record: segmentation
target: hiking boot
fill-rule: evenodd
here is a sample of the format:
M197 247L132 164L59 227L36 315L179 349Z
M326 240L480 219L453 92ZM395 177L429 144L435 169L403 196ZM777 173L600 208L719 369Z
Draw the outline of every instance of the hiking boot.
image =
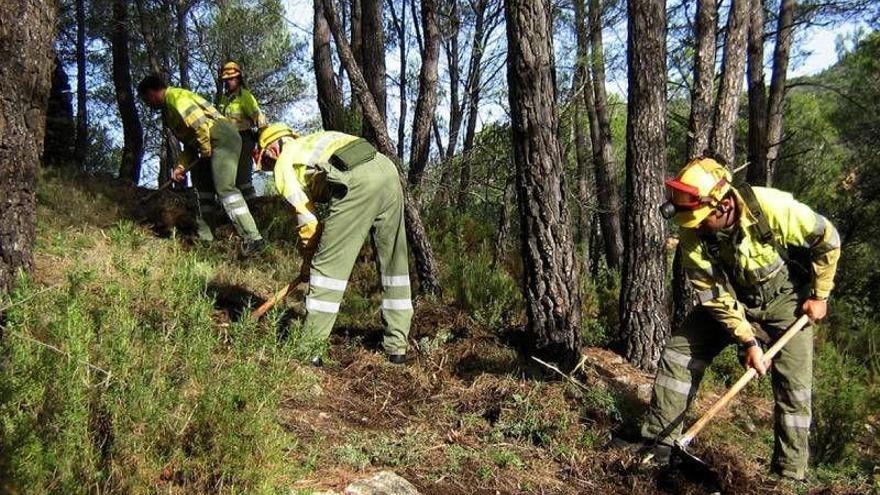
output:
M245 242L242 248L241 254L243 258L249 258L261 253L267 246L266 240L262 239L250 240Z
M647 448L645 453L641 459L640 464L647 467L664 467L669 465L672 452L672 447L664 444L656 444Z
M388 356L388 361L393 364L397 365L401 365L405 364L406 360L406 354L391 354L389 355Z

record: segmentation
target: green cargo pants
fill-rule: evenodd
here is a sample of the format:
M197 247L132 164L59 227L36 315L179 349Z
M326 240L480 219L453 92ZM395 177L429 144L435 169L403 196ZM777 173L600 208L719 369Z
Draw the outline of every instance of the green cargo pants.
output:
M257 196L252 182L253 170L253 152L255 145L254 131L249 130L239 132L242 142L236 175L236 186L241 192L246 201L250 201Z
M341 171L327 164L318 165L327 173L327 181L335 192L329 203L329 214L324 222L322 234L310 267L309 291L306 301L307 314L304 325L304 341L321 352L336 320L342 298L355 262L366 238L370 236L376 250L383 297L381 311L385 328L383 346L388 355L405 354L413 314L405 227L403 195L396 166L382 154L377 153L373 159L365 162L348 171Z
M642 437L669 446L681 433L681 422L696 393L706 368L720 351L732 342L729 335L707 311L697 307L669 339L660 358L651 403L642 427ZM771 470L788 477L803 480L807 469L809 453L809 432L811 417L812 360L813 354L812 328L808 326L790 341L773 360L771 375L775 403L774 414L774 429L775 439ZM803 298L787 283L773 299L757 308L747 309L749 320L759 323L774 342L796 320Z
M213 240L211 228L206 218L211 219L217 212L214 199L216 195L239 235L248 240L256 240L262 238L241 191L236 186L236 177L241 149L241 139L237 130L231 123L224 121L216 121L211 129L212 155L209 160L200 160L191 171L192 180L198 195L197 225L199 237L204 240Z

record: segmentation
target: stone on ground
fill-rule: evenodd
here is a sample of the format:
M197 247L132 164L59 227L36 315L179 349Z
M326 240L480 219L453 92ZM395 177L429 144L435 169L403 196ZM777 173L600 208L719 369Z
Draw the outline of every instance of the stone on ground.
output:
M394 473L389 471L382 471L369 478L356 481L347 486L345 490L345 495L420 495L418 491L410 482Z

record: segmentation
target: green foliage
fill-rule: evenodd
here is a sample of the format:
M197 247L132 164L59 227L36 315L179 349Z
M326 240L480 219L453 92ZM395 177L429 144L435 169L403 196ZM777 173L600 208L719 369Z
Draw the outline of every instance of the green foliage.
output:
M5 312L0 347L0 369L5 377L0 386L0 488L28 493L60 492L77 493L89 486L100 492L151 493L167 482L177 484L186 492L272 492L310 468L291 462L286 451L298 443L273 417L283 391L308 395L312 376L290 365L295 357L293 346L278 345L273 328L247 319L217 326L212 298L205 292L216 266L170 244L150 239L131 222L120 222L106 229L106 238L83 248L74 237L57 239L59 250L77 260L55 291L42 291L25 279L11 296L11 308Z
M869 391L865 384L866 375L864 369L851 359L842 354L831 345L823 343L816 348L815 359L815 393L813 399L813 420L811 440L812 460L818 464L835 464L845 461L852 453L852 441L864 427L869 413Z
M582 317L581 339L584 345L593 346L608 346L615 337L619 324L619 313L618 308L619 302L620 280L619 274L609 270L603 266L600 271L599 276L594 279L585 276L581 277L582 303L581 313Z
M564 434L573 423L574 418L570 411L568 406L561 397L555 395L541 394L541 386L535 386L528 395L514 394L503 404L500 417L493 427L493 435L500 439L511 438L531 442L536 445L543 446L551 446L557 438Z

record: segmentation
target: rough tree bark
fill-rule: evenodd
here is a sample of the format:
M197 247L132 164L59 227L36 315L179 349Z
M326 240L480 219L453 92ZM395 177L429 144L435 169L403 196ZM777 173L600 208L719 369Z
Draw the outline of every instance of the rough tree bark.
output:
M85 0L76 0L75 5L76 33L75 54L77 70L77 103L75 152L77 160L81 163L86 159L88 148L88 118L87 105L86 66L85 41L86 37L85 12Z
M321 113L322 125L325 130L345 131L345 118L342 92L336 81L333 65L330 42L331 34L324 15L322 0L314 0L313 58L316 80L318 105Z
M361 63L359 67L366 81L381 118L384 123L387 115L385 47L385 43L383 11L384 0L361 0L361 22L362 46ZM376 143L379 132L364 115L363 130L363 135L368 141Z
M764 9L763 0L751 0L748 42L747 76L748 82L748 158L747 181L754 185L767 185L770 179L766 165L766 120L767 101L764 78Z
M620 317L625 357L634 364L644 369L654 369L664 341L669 331L666 301L665 278L665 225L658 208L665 198L663 183L666 167L666 13L664 0L628 0L628 102L626 176L626 208L624 226L624 252L620 301Z
M686 145L686 157L690 159L703 154L709 148L709 138L713 117L713 85L715 73L717 21L717 0L698 0L694 36L696 43L694 55L694 78L691 94L691 107ZM673 259L672 274L672 292L673 306L671 325L673 329L678 328L683 322L696 303L696 294L688 282L684 268L681 262L681 252L677 247Z
M509 96L520 227L520 236L524 275L522 281L533 351L561 364L566 371L573 367L579 354L580 304L578 274L569 222L564 180L564 167L556 134L555 91L552 71L553 57L549 1L545 0L505 0L507 25Z
M336 42L340 58L349 75L352 91L363 109L364 117L377 132L377 147L380 152L399 163L399 158L388 134L387 128L373 99L363 75L357 65L351 48L346 39L337 19L334 0L323 0L325 18ZM421 220L417 206L409 194L404 175L399 171L405 197L405 217L408 240L412 251L420 286L420 292L424 294L440 294L439 272L430 242Z
M749 0L732 0L728 20L721 76L714 118L714 123L710 136L710 147L715 153L732 167L735 159L736 122L739 108L739 100L742 89L746 55L745 43L748 24L748 14Z
M778 168L779 153L783 136L783 107L787 74L794 27L794 12L796 4L796 0L781 0L777 29L777 36L773 59L773 67L768 99L767 148L766 164L767 170L766 175L768 179L767 184L771 186L773 173Z
M138 185L140 178L144 147L143 129L140 121L132 87L129 42L128 2L124 0L113 0L110 37L112 56L112 72L115 96L123 127L123 150L119 173L119 177Z
M190 79L189 75L190 69L190 63L189 44L186 28L187 18L191 5L190 0L176 0L175 9L175 42L177 50L177 55L179 78L180 87L190 90Z
M691 94L691 110L689 120L686 155L688 159L695 157L703 153L709 147L709 138L713 117L713 86L715 73L716 51L717 17L717 0L697 0L695 31L694 35L696 42L694 57L694 77Z
M431 127L437 102L437 92L439 49L439 30L437 22L437 0L421 0L421 21L424 39L421 66L419 78L419 91L414 114L409 175L409 184L414 188L418 188L421 184L423 173L427 164L430 150L430 137Z
M619 270L622 256L623 242L620 221L620 202L616 179L610 120L605 83L605 68L601 19L601 6L599 0L590 0L589 16L590 30L592 78L598 130L595 149L593 149L595 169L599 187L600 204L607 265L613 270Z
M53 150L43 158L43 167L61 167L74 165L75 153L76 124L72 105L71 92L68 76L62 64L56 53L53 66L50 94L48 101L46 125L43 148Z
M4 75L0 80L0 174L0 270L0 294L11 290L18 269L29 271L32 267L32 251L35 239L36 210L35 191L38 165L41 158L53 64L52 46L54 33L56 3L43 0L23 0L15 2L0 2L0 18L15 22L0 22L0 71Z

